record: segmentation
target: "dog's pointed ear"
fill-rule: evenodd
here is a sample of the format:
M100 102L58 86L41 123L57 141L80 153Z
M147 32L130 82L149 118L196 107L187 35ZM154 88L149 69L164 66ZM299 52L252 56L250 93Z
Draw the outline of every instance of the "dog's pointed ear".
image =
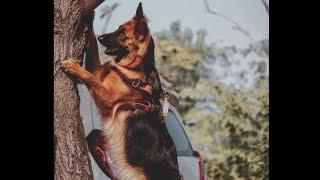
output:
M136 34L145 36L146 34L147 36L148 31L148 27L146 22L144 21L138 21L138 22L135 26L135 30Z
M134 18L138 20L144 18L143 10L142 5L142 3L140 2L137 8L136 13Z

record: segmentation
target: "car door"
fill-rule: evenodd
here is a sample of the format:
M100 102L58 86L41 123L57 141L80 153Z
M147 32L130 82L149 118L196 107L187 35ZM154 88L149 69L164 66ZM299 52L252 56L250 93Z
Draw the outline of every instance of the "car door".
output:
M178 161L180 172L183 176L185 180L199 180L200 178L199 166L199 162L197 158L193 156L193 149L188 137L184 129L183 124L178 114L171 105L165 121L166 126L173 140L176 147L178 157Z

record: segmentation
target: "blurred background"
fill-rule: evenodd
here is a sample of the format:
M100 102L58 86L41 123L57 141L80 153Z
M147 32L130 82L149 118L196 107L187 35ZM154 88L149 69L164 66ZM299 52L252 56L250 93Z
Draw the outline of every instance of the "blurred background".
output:
M180 98L180 107L176 109L180 113L195 149L199 151L204 158L208 179L242 179L246 180L269 179L269 158L268 154L269 130L269 0L164 0L160 1L142 0L144 12L148 19L156 45L155 53L156 57L156 64L160 74L163 85ZM116 30L119 25L132 18L140 0L107 0L96 9L94 28L97 35ZM109 58L103 53L104 48L99 45L101 60L105 61Z

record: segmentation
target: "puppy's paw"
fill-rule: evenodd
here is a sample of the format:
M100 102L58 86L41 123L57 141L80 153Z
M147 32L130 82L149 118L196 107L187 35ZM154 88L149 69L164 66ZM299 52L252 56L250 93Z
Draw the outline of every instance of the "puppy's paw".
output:
M72 59L70 59L63 61L61 64L62 69L66 70L64 71L66 72L73 75L77 75L79 71L81 68L81 67L76 61Z

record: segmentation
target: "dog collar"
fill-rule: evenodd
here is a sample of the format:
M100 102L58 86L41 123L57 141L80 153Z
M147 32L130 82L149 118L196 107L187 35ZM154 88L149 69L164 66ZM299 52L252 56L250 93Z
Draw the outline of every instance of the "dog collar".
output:
M121 71L115 66L110 65L112 66L110 68L114 70L121 78L125 83L129 85L133 88L140 92L142 95L146 95L146 97L145 98L149 100L144 100L140 102L134 102L134 104L131 103L133 102L128 102L127 105L132 105L130 106L136 107L145 111L149 111L151 106L150 100L153 94L153 88L148 83L143 81L139 79L133 79L129 78ZM161 93L161 97L164 101L163 100L162 112L163 116L167 116L169 107L170 97L170 93L167 91L163 91L165 92Z
M152 96L153 92L153 88L148 83L143 81L139 79L133 79L129 78L121 71L115 66L111 66L110 68L114 70L121 78L125 83L129 85L133 88L137 90L143 94L147 94L148 96Z

